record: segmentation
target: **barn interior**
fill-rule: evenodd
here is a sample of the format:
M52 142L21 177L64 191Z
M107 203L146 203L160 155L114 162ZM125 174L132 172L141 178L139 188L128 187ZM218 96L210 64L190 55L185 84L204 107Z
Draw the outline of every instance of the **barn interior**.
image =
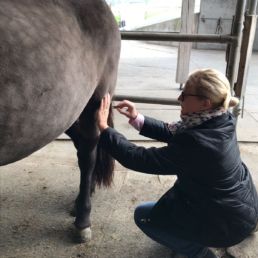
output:
M237 117L237 135L242 158L249 168L258 190L258 50L257 0L232 0L228 1L218 0L214 1L206 0L197 1L191 0L181 0L180 16L139 26L126 27L129 22L120 17L118 23L121 33L122 45L116 91L113 101L115 103L125 98L137 103L138 110L142 113L164 121L178 121L180 117L180 107L177 100L189 72L199 68L212 67L226 74L236 95L240 100L239 106L232 111ZM97 188L92 198L92 241L86 244L75 244L73 240L73 230L72 225L74 218L69 214L77 194L79 181L79 171L75 150L72 143L66 135L62 134L54 141L25 159L0 168L0 258L34 257L129 258L133 257L144 258L183 258L184 256L174 253L146 237L135 225L133 217L135 207L141 202L157 200L175 182L176 176L158 176L141 174L127 169L116 161L114 182L111 188ZM258 232L237 245L229 248L213 248L214 252L221 258L258 258ZM139 135L118 112L114 111L115 128L136 144L147 147L154 146L162 146L162 144ZM116 5L116 1L107 1L112 9Z

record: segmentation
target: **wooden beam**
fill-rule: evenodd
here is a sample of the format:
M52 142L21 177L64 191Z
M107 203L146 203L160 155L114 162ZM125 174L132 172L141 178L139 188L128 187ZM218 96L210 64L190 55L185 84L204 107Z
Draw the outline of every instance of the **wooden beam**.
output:
M178 50L177 66L176 77L176 82L181 84L185 83L188 77L189 72L190 54L191 56L192 43L190 42L180 42ZM193 34L194 28L194 14L195 0L184 0L182 1L181 22L181 28L180 33L191 34Z

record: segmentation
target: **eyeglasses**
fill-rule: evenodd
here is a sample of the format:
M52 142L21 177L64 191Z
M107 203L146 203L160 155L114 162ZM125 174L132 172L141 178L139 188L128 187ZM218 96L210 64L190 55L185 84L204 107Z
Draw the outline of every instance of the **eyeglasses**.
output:
M182 91L180 96L182 103L184 101L186 96L194 96L198 97L207 98L206 96L197 94L189 94L185 93Z

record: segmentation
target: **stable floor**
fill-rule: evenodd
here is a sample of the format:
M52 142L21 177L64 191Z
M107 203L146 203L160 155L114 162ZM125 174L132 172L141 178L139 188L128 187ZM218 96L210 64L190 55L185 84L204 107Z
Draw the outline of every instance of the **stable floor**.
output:
M133 215L135 207L142 202L156 200L173 184L175 177L171 176L162 176L146 175L128 170L116 163L114 183L110 189L97 189L92 199L92 241L88 244L75 244L73 240L72 224L74 219L69 213L77 193L79 181L79 172L74 147L70 141L55 141L29 157L18 162L0 168L0 204L1 208L0 219L0 258L39 258L43 257L56 258L74 258L78 257L97 258L164 258L181 257L175 255L169 250L146 237L134 224ZM241 143L240 147L243 159L251 170L255 183L258 189L258 144L248 143ZM236 258L258 258L258 240L256 234L242 244L227 250ZM229 258L225 250L216 249L217 254L224 258ZM137 142L137 144L147 146L160 145L152 142Z

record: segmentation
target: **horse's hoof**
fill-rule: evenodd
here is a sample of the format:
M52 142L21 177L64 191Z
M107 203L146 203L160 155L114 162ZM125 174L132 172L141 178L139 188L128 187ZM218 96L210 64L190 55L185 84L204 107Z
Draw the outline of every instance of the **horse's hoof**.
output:
M92 236L91 229L90 227L83 229L79 229L75 228L76 238L79 243L86 243L90 242Z

